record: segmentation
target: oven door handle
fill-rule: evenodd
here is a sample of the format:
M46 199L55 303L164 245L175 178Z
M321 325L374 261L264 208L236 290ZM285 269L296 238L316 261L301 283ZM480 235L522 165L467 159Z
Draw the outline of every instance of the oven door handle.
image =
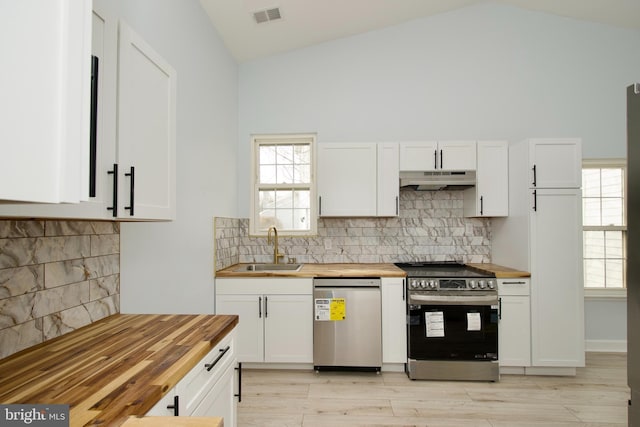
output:
M498 295L478 295L470 296L448 295L409 295L409 303L418 305L426 303L434 303L444 305L494 305L498 304Z

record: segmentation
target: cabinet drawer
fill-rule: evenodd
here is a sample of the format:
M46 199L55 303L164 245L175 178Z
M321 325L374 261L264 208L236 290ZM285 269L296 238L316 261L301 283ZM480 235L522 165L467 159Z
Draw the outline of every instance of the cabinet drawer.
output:
M176 392L180 397L180 415L188 416L193 414L195 409L227 369L234 364L236 359L235 339L235 330L230 333L222 340L176 385Z

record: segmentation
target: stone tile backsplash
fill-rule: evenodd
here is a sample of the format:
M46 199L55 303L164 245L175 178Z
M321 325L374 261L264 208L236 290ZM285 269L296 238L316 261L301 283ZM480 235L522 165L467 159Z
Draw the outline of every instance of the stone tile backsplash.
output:
M0 359L26 348L56 337L108 316L119 312L119 264L120 243L119 224L115 222L84 221L30 220L21 221L0 220Z
M455 260L463 262L490 262L491 236L490 220L486 218L463 218L463 193L459 191L424 191L400 190L400 216L392 218L320 218L318 224L318 237L283 237L279 239L280 252L303 263L385 263L422 260L433 261ZM267 244L266 238L248 236L249 219L214 218L215 244L215 270L221 269L237 263L272 262L273 247Z

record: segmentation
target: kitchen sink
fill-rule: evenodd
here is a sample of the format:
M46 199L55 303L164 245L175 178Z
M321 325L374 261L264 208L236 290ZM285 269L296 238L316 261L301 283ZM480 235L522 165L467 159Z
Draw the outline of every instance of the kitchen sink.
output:
M240 272L259 272L282 271L298 271L304 264L286 264L259 263L255 264L242 265L233 271Z

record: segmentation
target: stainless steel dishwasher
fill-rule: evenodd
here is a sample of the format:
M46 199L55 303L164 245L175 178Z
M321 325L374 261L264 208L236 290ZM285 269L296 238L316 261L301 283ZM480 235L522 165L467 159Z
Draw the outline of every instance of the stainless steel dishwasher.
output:
M314 361L314 369L318 371L323 369L332 370L369 370L379 372L382 364L382 339L380 278L316 278L314 282L314 327L313 331Z

